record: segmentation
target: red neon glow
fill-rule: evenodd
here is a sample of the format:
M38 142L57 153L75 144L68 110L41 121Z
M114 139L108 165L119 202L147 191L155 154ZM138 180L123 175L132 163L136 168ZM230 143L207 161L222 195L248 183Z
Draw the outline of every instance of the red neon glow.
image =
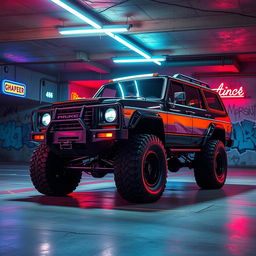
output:
M104 83L109 82L106 80L89 80L85 81L73 81L69 82L69 99L71 100L75 100L85 98L91 98L96 92Z
M220 97L225 98L244 98L245 96L245 94L243 86L242 86L239 88L231 89L223 83L221 83L218 88L214 89L212 89L219 93Z

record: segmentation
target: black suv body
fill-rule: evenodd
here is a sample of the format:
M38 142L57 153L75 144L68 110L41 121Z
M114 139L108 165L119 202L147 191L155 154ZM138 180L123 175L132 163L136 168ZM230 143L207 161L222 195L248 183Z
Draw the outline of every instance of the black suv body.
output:
M172 76L159 76L155 74L143 75L116 79L102 86L92 99L84 99L59 103L34 111L32 115L32 129L31 140L41 143L33 154L30 169L32 181L39 192L49 195L64 195L73 191L79 183L82 171L89 173L94 177L99 178L113 171L118 192L128 201L137 202L151 202L159 199L165 189L167 170L175 172L185 165L194 169L196 182L202 188L219 188L224 185L227 173L227 159L225 146L232 146L231 134L232 125L226 110L218 94L209 88L207 84L193 78L179 74Z

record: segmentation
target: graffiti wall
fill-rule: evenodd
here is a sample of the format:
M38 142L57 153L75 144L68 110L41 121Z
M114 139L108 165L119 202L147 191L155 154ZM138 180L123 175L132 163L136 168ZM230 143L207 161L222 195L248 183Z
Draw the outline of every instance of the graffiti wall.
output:
M35 147L34 143L30 142L29 137L31 128L30 127L30 113L33 107L31 105L27 106L21 105L22 106L12 105L8 105L10 106L0 104L0 161L3 162L11 161L24 162L28 162L30 158L31 154Z
M233 132L232 136L234 141L234 145L228 152L228 158L230 166L244 167L256 167L256 81L255 77L245 77L241 76L237 77L229 77L200 77L200 79L206 81L210 84L211 88L218 88L221 83L224 83L225 88L229 88L233 90L238 89L242 86L245 93L244 97L240 98L223 98L223 101L231 118L233 125Z

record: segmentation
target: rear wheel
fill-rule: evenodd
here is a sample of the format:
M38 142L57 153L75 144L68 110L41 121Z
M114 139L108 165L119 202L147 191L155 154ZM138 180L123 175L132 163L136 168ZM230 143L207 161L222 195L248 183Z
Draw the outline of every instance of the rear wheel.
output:
M142 134L133 136L127 143L120 145L120 146L115 159L114 171L116 187L121 196L128 201L137 203L154 202L160 198L165 188L167 173L167 166L166 153L163 145L159 138L153 135Z
M74 191L78 185L80 181L82 173L79 171L71 171L65 169L65 161L50 151L49 146L42 144L34 151L32 157L30 167L30 174L33 184L38 191L43 194L48 195L57 196L61 196L66 195Z
M225 148L223 143L219 140L210 140L205 146L201 152L196 155L194 172L196 181L199 187L206 189L214 189L221 188L224 184L226 179L227 173L227 157Z

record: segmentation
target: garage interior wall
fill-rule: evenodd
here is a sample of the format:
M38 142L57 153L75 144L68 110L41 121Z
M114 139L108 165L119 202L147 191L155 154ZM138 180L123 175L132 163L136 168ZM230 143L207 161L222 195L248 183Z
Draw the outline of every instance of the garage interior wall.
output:
M230 166L235 167L256 167L256 130L255 132L256 124L256 92L255 88L256 80L256 76L255 72L256 66L253 62L251 65L245 66L242 73L221 73L207 74L207 67L190 67L168 68L163 68L159 70L159 74L163 74L172 75L176 73L180 73L197 78L208 83L212 89L217 88L222 83L229 88L232 89L243 87L245 92L245 98L223 99L223 101L229 114L233 124L233 134L234 146L230 149L228 149L228 161ZM128 69L129 73L123 69L115 69L111 74L101 75L100 76L96 74L88 76L84 74L76 74L76 78L80 80L84 80L84 85L80 86L74 83L69 88L76 90L84 97L90 97L97 91L98 87L93 88L86 86L86 80L94 78L96 82L102 80L96 80L100 77L106 81L110 79L134 74L138 74L138 70ZM156 72L156 70L150 69L140 69L140 74ZM69 76L68 79L74 80L75 76Z
M83 73L73 73L63 79L68 81L58 85L55 78L44 74L19 67L11 66L7 69L1 68L1 80L6 79L22 82L28 85L26 98L17 104L16 97L9 96L8 104L2 100L3 96L1 94L0 103L0 162L9 161L28 162L35 145L29 141L30 125L30 114L33 109L51 102L67 100L71 98L71 92L77 92L78 96L89 98L95 93L102 83L106 82L110 79L128 75L155 72L152 68L138 70L128 69L116 69L110 74L103 75ZM256 94L255 90L256 76L253 72L253 64L250 67L244 68L243 73L223 75L220 73L212 75L204 73L206 67L193 67L163 68L157 71L161 74L172 75L176 73L182 73L186 75L193 76L209 83L212 88L217 88L221 82L232 89L243 86L245 93L245 98L241 99L223 99L224 103L228 111L233 123L233 138L235 143L232 149L228 151L229 166L248 167L256 167L256 135L255 131L256 121ZM45 86L50 85L54 92L54 99L41 98L45 91L42 93L42 80ZM197 73L199 69L202 73ZM95 83L92 82L95 78Z
M9 161L14 162L27 162L30 160L31 154L35 147L35 143L30 142L30 132L31 128L30 121L30 115L33 109L37 109L39 107L59 100L58 93L58 87L55 78L44 74L19 67L11 66L7 68L1 67L0 77L0 81L6 79L26 84L26 97L22 98L14 96L10 96L4 95L1 91L0 96L0 162L5 162ZM46 93L47 91L52 93L53 98L47 98Z

